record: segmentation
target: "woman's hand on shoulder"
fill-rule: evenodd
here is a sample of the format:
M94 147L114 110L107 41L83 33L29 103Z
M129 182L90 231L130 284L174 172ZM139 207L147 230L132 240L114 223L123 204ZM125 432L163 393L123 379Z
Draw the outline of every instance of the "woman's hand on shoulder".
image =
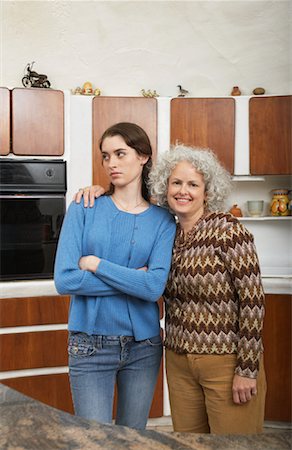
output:
M73 201L77 202L75 203L80 203L83 196L84 202L84 207L89 207L87 206L93 207L96 198L97 198L104 194L105 190L102 186L98 185L87 186L89 187L80 188L78 191L73 197Z
M253 396L257 394L256 379L244 377L237 374L235 374L233 380L233 384L232 389L233 399L234 403L239 404L243 404L249 401L252 397Z

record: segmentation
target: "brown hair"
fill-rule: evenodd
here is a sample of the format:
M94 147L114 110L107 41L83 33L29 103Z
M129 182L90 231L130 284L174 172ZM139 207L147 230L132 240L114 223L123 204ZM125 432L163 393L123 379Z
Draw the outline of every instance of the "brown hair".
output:
M122 122L113 125L106 130L103 134L100 140L99 145L100 150L102 151L102 145L105 138L120 135L124 140L127 145L132 148L136 151L138 155L148 156L149 158L146 164L144 164L142 174L142 195L145 200L149 201L150 197L147 185L148 181L149 173L151 169L152 165L152 149L149 137L146 133L141 127L136 124L127 122ZM109 189L106 193L106 195L111 195L114 191L114 187L111 183Z

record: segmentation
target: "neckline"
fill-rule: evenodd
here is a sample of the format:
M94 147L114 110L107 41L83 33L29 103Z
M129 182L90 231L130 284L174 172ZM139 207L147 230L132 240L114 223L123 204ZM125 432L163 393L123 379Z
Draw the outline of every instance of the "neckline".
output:
M122 213L123 214L127 214L133 216L139 216L147 213L152 209L153 205L151 203L147 204L149 205L148 208L143 211L139 213L134 213L125 211L121 209L119 209L112 199L110 195L106 196L106 197L108 200L108 202L112 209L116 212Z

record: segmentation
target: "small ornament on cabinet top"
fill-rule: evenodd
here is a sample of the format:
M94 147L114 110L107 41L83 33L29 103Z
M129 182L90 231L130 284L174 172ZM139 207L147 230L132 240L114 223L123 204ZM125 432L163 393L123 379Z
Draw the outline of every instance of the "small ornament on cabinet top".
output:
M241 92L238 86L234 86L232 89L231 94L229 95L234 96L240 96L241 94Z
M159 97L159 94L155 91L157 90L152 90L148 89L147 92L145 89L141 89L141 93L143 97L150 98L154 98Z
M22 79L22 83L25 88L50 88L51 84L47 77L48 76L44 74L40 74L37 72L32 70L32 69L35 62L34 60L33 62L29 63L25 66L25 73Z
M95 96L100 96L101 94L101 90L98 88L93 88L93 86L91 82L88 81L83 84L82 88L79 86L74 89L71 89L71 93L74 95L78 95Z
M265 89L261 87L258 87L254 89L252 93L255 95L264 95L265 93Z
M182 87L181 85L177 85L178 89L179 87L179 92L178 97L184 97L188 95L189 95L189 91L183 88Z

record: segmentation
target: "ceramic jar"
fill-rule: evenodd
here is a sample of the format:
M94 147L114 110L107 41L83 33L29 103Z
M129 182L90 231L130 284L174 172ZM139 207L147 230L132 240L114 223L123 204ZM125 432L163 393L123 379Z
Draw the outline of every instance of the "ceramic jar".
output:
M229 211L233 216L238 217L242 217L242 213L241 209L236 205L238 204L234 204L230 210Z
M288 216L289 212L288 207L289 202L288 191L287 189L275 189L271 191L273 196L270 205L271 216Z

